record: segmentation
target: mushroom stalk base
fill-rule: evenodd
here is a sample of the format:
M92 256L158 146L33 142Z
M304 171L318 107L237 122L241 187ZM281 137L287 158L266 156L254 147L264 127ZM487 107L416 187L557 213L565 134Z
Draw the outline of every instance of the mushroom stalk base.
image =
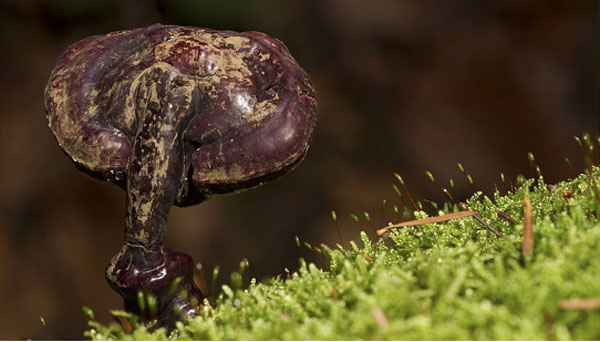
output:
M194 265L192 258L186 254L172 251L167 248L161 248L156 251L149 251L139 246L126 245L122 249L113 259L107 271L107 279L112 288L123 297L125 310L136 314L144 321L157 320L158 326L163 326L171 330L175 328L175 322L194 316L203 298L202 294L193 281Z
M198 91L192 80L174 70L165 64L147 69L140 77L134 98L137 121L137 130L127 167L127 205L125 229L125 244L121 250L112 260L106 271L106 280L124 298L126 310L137 314L145 321L157 319L158 325L173 329L177 320L195 316L196 309L204 297L193 281L194 265L191 256L171 251L163 246L163 239L166 231L168 214L178 195L179 188L185 190L185 177L186 163L183 142L184 132L198 109Z

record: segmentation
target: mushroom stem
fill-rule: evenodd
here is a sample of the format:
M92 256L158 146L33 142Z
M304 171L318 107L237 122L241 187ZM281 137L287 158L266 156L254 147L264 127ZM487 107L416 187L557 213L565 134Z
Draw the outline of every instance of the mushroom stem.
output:
M135 99L136 114L138 125L128 165L127 198L127 213L125 231L125 240L128 244L142 246L151 251L161 247L166 230L168 213L176 198L179 187L185 180L184 163L183 134L196 111L197 105L198 93L192 81L173 70L164 70L158 66L151 69L142 76Z
M188 255L171 251L162 245L167 226L167 216L180 191L185 191L185 158L183 136L188 124L198 110L198 91L191 80L175 71L164 66L150 68L143 73L134 95L137 129L127 168L127 208L125 230L125 244L122 249L112 260L106 271L106 278L110 285L124 297L126 310L139 314L145 320L157 319L159 325L173 329L176 321L182 318L194 316L197 305L204 297L193 281L193 260ZM140 293L153 296L157 305L151 310L139 304Z

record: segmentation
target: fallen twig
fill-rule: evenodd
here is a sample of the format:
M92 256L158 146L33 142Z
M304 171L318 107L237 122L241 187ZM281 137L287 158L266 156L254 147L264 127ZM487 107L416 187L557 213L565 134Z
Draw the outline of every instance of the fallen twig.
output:
M534 243L534 239L532 227L532 210L530 201L528 198L524 198L525 207L524 220L524 226L522 246L522 255L525 257L530 257L533 255Z

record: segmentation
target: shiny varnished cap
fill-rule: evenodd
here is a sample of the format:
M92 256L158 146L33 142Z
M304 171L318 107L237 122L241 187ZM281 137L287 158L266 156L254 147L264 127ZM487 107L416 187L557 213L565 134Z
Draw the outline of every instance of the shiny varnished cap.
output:
M195 82L200 98L194 109L195 113L184 134L186 178L182 180L175 204L182 206L198 203L211 194L225 193L254 186L282 175L300 161L305 153L316 121L316 97L311 81L280 41L258 32L234 32L157 24L149 27L90 37L71 45L59 59L46 88L45 105L50 127L60 146L79 168L99 179L113 182L124 188L126 183L128 161L137 126L135 110L137 91L146 70L153 68L184 75Z

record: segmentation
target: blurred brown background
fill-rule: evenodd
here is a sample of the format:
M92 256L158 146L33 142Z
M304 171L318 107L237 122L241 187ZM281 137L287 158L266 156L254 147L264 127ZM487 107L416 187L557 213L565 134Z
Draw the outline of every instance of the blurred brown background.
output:
M284 266L294 270L299 256L311 257L305 250L295 247L294 234L309 242L334 244L338 237L329 210L337 210L345 243L364 228L373 236L373 230L398 217L380 211L382 199L398 202L391 188L393 171L403 175L414 197L442 201L441 195L422 172L429 170L445 185L449 176L455 178L457 198L465 198L471 190L455 165L460 160L474 177L476 188L490 192L502 171L512 180L518 172L531 176L526 152L533 151L547 181L552 182L574 175L563 159L569 156L577 171L582 169L581 154L571 137L585 131L598 135L599 125L597 82L598 38L595 1L553 1L297 0L289 1L267 0L2 0L0 7L0 310L0 339L79 339L87 323L80 306L91 306L101 321L109 322L108 309L121 308L121 299L105 284L103 268L121 246L125 204L123 192L115 186L95 182L77 171L56 145L47 126L42 100L44 87L57 57L68 45L87 36L149 25L156 22L238 30L259 30L282 40L312 77L319 96L318 124L310 152L297 169L278 181L239 195L212 199L196 207L172 210L167 245L190 254L208 270L219 264L222 270L219 282L226 282L244 257L254 264L254 274L258 279L283 273ZM348 218L348 213L369 210L373 223L355 223ZM47 328L40 323L39 315L47 320Z

